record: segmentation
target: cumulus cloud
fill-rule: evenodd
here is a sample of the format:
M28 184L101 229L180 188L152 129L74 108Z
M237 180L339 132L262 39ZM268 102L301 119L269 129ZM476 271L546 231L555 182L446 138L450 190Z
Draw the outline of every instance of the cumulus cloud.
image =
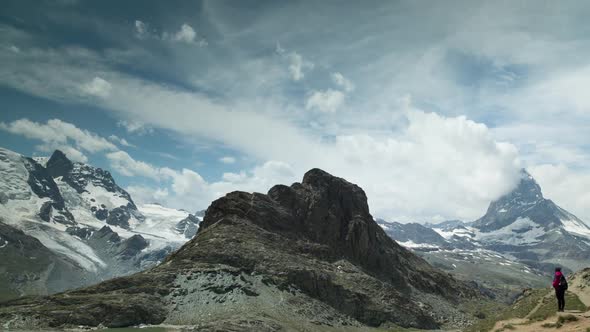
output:
M305 105L306 109L311 110L317 110L323 112L327 112L332 113L337 111L341 107L344 102L346 96L341 91L330 89L323 91L313 91L307 100Z
M42 143L36 146L37 150L44 152L51 152L56 149L60 149L73 159L77 161L85 162L88 160L82 151L93 153L104 151L110 151L117 150L117 147L106 139L95 134L87 130L80 129L73 124L56 119L49 120L45 123L34 122L27 119L20 119L8 123L0 122L0 129L16 135L20 135L30 139L41 141Z
M107 154L106 157L110 162L110 166L117 172L125 176L141 176L153 179L154 180L158 180L162 177L159 169L147 163L142 161L138 161L131 157L127 152L123 151L116 151Z
M221 158L218 160L222 163L227 164L232 164L236 162L236 161L235 157L229 156L225 156Z
M181 26L181 27L179 31L175 33L172 37L173 40L187 43L191 43L195 41L196 35L197 35L194 29L189 25L185 23Z
M276 161L269 161L248 171L243 171L239 173L225 173L219 181L208 182L198 173L189 169L183 169L179 171L166 168L161 169L161 175L166 182L155 188L150 186L129 186L127 189L137 202L141 203L158 202L173 207L186 209L192 211L204 209L214 200L232 191L237 190L253 192L265 192L273 185L279 183L285 183L289 184L295 181L299 175L295 173L289 164Z
M304 78L306 70L310 70L314 68L314 63L304 59L303 56L296 52L288 52L277 43L275 51L289 62L288 69L291 77L293 81L299 81Z
M332 81L337 85L341 87L347 92L352 92L355 88L354 84L348 79L344 77L341 73L337 72L331 74Z
M108 97L112 88L111 84L107 81L99 77L95 77L90 81L80 86L82 92L88 95L104 98Z

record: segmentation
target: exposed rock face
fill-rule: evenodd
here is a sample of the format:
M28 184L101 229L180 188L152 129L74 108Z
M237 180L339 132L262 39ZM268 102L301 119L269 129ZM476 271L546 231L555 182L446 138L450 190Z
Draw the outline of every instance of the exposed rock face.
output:
M74 216L70 213L65 205L64 200L60 192L49 171L34 160L30 158L25 158L25 166L28 172L28 178L27 182L34 193L41 198L48 198L51 200L44 203L40 209L39 213L39 217L46 222L53 221L65 224L74 224L75 222Z
M74 263L54 254L37 239L27 235L22 231L0 222L0 254L2 259L0 266L0 294L7 298L18 297L21 293L32 292L45 293L63 289L66 284L72 287L78 287L90 281L96 282L100 279L93 279L92 273L85 273Z
M120 226L121 227L125 228L129 228L129 220L131 217L131 215L127 207L118 207L113 209L108 213L108 217L106 219L106 223L110 225Z
M192 239L196 234L198 230L200 221L195 215L189 214L190 215L186 218L178 222L176 226L176 230L180 233L181 233L188 239Z
M49 173L53 178L62 177L67 177L70 173L73 170L74 166L73 162L68 159L64 153L59 150L56 150L47 162L46 167Z
M444 324L458 326L471 318L455 309L457 304L480 296L475 289L433 268L423 260L395 243L374 221L369 211L365 194L360 187L315 168L304 175L303 181L290 187L279 185L272 188L267 195L257 193L233 192L213 202L207 212L196 237L155 268L130 276L107 281L95 286L41 299L26 299L0 304L0 322L15 327L86 325L125 326L144 323L197 324L204 326L216 322L218 329L247 330L257 323L269 332L296 325L299 329L316 324L339 326L390 326L394 324L407 327L437 328ZM108 236L108 230L102 229L92 236ZM248 321L250 325L239 325L239 321ZM57 306L60 314L54 313Z

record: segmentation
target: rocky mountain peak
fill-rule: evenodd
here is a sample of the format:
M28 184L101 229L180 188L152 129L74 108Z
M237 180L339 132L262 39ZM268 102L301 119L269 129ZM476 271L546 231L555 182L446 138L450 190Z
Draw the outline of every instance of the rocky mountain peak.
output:
M67 157L63 152L59 150L55 150L47 162L46 167L50 175L54 178L62 176L63 177L67 176L70 173L74 166L73 162L67 158Z
M544 199L541 188L535 180L525 169L521 169L521 177L519 183L515 189L507 195L503 197L505 201L508 200L512 201L517 200L524 203L534 203Z

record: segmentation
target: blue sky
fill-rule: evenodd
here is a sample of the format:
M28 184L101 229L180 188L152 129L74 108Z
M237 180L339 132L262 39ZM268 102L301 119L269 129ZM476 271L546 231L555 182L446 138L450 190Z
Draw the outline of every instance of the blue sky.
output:
M367 192L372 214L392 220L433 221L454 218L472 220L483 214L489 202L514 187L521 167L526 167L540 183L547 196L586 220L590 220L589 126L590 47L587 20L590 8L586 2L520 2L322 1L174 1L59 1L5 1L0 16L0 95L3 103L0 119L0 145L26 155L49 155L53 149L61 148L72 158L111 170L117 181L140 202L158 202L195 211L206 207L210 201L231 190L266 191L272 184L299 181L306 170L317 166L361 185Z

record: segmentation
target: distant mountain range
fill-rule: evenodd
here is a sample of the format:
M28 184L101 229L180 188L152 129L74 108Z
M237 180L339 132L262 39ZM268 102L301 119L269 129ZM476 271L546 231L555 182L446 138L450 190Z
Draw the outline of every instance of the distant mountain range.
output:
M590 266L590 228L583 221L543 196L540 186L527 171L522 170L520 180L515 189L491 203L484 216L473 222L450 221L438 224L403 224L379 220L380 224L390 236L404 246L423 253L427 258L436 259L439 264L445 264L450 270L454 270L453 266L456 255L463 252L463 257L481 254L488 255L493 258L487 260L488 264L496 265L500 270L508 266L499 263L515 265L521 271L531 274L539 274L550 273L555 266L561 266L571 271ZM448 259L440 259L447 253Z
M72 162L59 149L48 158L29 158L0 147L0 262L0 300L30 294L46 294L95 283L106 279L139 271L156 264L195 235L203 216L196 216L184 211L167 208L156 204L137 206L129 194L117 185L108 171L82 163Z

